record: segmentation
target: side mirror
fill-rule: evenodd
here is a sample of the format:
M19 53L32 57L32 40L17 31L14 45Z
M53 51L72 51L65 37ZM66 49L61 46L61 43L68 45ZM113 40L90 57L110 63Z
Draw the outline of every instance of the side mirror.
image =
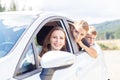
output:
M63 51L49 51L47 52L42 56L41 61L41 66L44 68L52 68L57 67L68 66L74 64L75 60L75 55L71 53Z

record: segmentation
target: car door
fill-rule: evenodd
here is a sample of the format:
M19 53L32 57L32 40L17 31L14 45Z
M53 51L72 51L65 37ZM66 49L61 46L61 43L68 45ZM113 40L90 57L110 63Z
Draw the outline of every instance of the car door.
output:
M38 57L40 52L42 48L43 42L45 37L53 27L57 26L57 25L62 27L66 33L67 39L67 51L73 53L73 46L72 48L71 43L70 36L67 34L69 34L67 29L67 25L66 25L64 17L56 16L50 16L46 18L41 22L40 19L40 17L38 21L39 24L35 30L24 51L24 52L21 57L15 71L14 76L15 79L30 80L40 80L40 76L39 76L41 72L41 65Z

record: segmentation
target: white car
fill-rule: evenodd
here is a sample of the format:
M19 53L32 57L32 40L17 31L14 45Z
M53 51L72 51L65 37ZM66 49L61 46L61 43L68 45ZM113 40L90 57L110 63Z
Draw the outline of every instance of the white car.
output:
M86 74L87 70L86 66L90 66L92 61L94 61L94 59L90 58L86 52L80 52L78 49L77 45L74 41L70 31L70 27L74 21L68 18L50 13L44 12L37 13L33 12L5 12L1 12L0 15L0 80L78 80L82 80L83 75ZM69 52L63 52L59 51L53 52L51 51L45 54L41 60L39 62L38 55L42 49L42 45L45 37L54 26L55 26L58 25L62 27L66 33L67 37L67 51ZM45 72L41 72L43 67L44 69L45 67ZM41 79L41 74L43 78ZM55 57L50 57L53 56ZM93 79L88 79L91 80Z

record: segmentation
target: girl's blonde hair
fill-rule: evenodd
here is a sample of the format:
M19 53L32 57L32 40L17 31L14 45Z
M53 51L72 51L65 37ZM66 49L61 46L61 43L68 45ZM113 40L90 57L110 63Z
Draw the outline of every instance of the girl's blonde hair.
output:
M89 26L87 22L83 20L80 20L73 23L73 24L76 30L79 31L80 28L83 28L87 33L89 29Z

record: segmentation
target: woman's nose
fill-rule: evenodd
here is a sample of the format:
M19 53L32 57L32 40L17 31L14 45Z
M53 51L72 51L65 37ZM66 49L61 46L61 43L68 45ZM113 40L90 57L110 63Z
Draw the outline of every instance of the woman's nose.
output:
M60 39L58 38L55 40L58 42L60 42Z

